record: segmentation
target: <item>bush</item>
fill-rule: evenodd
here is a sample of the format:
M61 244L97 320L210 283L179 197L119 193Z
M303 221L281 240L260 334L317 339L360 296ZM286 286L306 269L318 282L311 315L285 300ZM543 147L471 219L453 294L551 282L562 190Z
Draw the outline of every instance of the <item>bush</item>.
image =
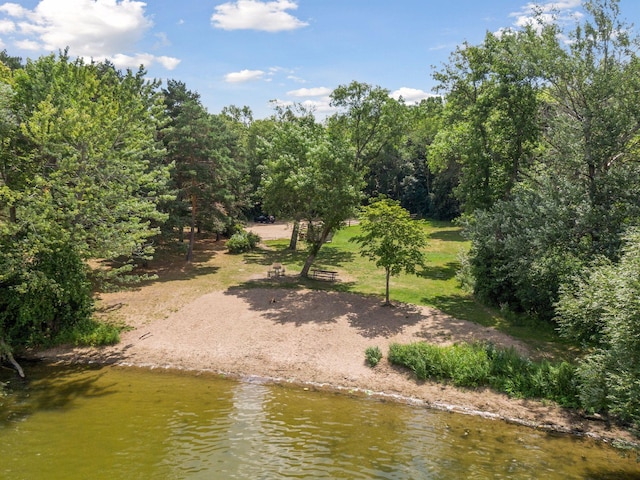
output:
M100 322L93 319L86 319L64 330L54 339L54 344L70 344L76 346L89 346L93 347L117 344L120 340L120 332L124 329L124 325L117 325L113 323Z
M365 357L367 362L371 367L375 367L379 362L382 358L382 352L380 348L376 346L372 347L367 347L365 351Z
M247 252L253 250L259 243L261 239L260 236L254 233L246 231L233 234L229 240L228 240L226 245L230 253L236 254L241 253Z

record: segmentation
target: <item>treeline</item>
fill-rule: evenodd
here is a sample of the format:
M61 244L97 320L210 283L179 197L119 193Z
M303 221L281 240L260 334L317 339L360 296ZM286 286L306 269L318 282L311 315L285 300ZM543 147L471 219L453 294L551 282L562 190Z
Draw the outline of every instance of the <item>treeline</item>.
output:
M452 55L449 63L436 75L445 99L441 126L427 154L431 168L458 168L460 173L455 191L463 213L460 221L472 243L460 276L481 300L502 309L555 322L561 334L582 345L584 354L576 372L581 405L588 409L612 412L621 419L640 425L640 234L638 227L640 216L640 60L637 55L638 39L631 36L632 28L621 21L617 0L596 0L583 3L587 14L570 32L539 17L527 28L487 35L481 44L460 46Z
M208 113L197 94L175 79L163 84L145 79L145 70L121 72L108 63L90 63L70 59L65 52L25 62L3 53L0 76L0 348L6 354L12 346L35 344L91 316L93 289L136 279L133 267L151 256L159 242L183 242L187 261L191 259L196 231L231 236L242 221L264 213L309 223L310 254L302 273L307 272L325 238L370 197L387 196L418 216L460 221L472 244L458 277L484 302L509 311L556 323L561 333L583 344L585 355L578 370L583 405L596 410L609 410L626 420L638 421L640 390L640 277L638 220L640 216L640 60L637 55L638 40L620 19L618 0L585 1L586 15L570 30L541 16L524 28L487 34L481 45L462 44L435 75L440 95L413 105L391 98L387 89L354 81L331 92L334 114L323 121L299 105L275 106L272 117L254 120L248 107L229 106L218 114ZM293 230L291 248L299 236Z

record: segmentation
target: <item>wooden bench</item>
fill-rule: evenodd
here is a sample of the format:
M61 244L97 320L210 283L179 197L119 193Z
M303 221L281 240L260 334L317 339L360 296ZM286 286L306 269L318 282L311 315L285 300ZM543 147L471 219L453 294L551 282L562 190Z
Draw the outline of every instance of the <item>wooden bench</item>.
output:
M336 280L338 272L336 271L325 270L319 269L313 269L311 270L312 278L316 279L320 279L334 281Z

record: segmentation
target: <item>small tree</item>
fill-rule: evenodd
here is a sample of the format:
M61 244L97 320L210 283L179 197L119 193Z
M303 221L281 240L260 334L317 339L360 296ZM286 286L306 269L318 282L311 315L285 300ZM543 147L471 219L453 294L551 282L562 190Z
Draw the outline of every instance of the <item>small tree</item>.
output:
M362 234L350 240L360 244L360 255L376 262L376 266L384 268L386 273L386 285L385 306L390 306L389 291L389 281L391 276L396 276L402 272L414 274L417 266L423 266L425 261L423 249L427 244L427 237L419 222L412 220L408 211L400 206L398 202L388 199L381 199L364 208L360 217Z

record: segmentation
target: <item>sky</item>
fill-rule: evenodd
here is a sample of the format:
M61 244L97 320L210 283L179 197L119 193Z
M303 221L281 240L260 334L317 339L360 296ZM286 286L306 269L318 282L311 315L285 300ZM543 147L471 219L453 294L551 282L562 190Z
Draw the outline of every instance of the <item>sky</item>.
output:
M10 55L33 59L68 48L70 56L98 60L108 59L120 69L146 67L148 77L164 81L172 79L184 82L189 90L199 93L203 104L210 113L219 113L225 105L250 106L255 118L264 118L273 113L273 101L281 104L300 103L314 110L320 116L332 114L328 96L335 87L357 81L388 89L391 96L413 103L434 94L433 72L441 69L453 51L465 42L476 44L481 43L486 33L521 26L531 18L533 3L523 0L150 0L24 0L4 3L0 0L0 47ZM538 0L545 13L552 7L568 22L583 15L580 0ZM631 24L640 19L640 0L620 0L621 17Z

